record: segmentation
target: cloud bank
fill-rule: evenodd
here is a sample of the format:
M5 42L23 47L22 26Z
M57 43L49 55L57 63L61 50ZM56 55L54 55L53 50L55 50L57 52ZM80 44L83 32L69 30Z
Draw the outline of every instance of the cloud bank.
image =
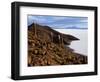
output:
M45 16L41 15L28 15L27 17L28 21L28 25L31 25L33 22L38 23L41 25L46 25L51 27L55 29L87 29L88 27L88 18L86 17L78 17L64 16L49 16L43 15Z

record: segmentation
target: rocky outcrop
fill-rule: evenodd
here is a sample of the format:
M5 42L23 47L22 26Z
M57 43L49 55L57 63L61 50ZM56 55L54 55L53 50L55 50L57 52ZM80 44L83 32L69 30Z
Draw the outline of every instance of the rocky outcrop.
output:
M87 64L87 56L81 55L83 54L75 53L73 49L69 48L68 45L70 45L71 42L75 40L79 40L79 39L71 35L68 35L60 33L47 26L42 26L38 24L34 24L34 23L28 27L28 66L41 66L56 65L62 65L77 64Z

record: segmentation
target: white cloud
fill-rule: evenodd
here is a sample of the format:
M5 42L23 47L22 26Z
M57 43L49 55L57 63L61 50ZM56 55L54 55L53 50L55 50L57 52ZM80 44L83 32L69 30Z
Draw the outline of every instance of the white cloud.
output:
M53 17L54 20L63 20L67 18L64 17Z

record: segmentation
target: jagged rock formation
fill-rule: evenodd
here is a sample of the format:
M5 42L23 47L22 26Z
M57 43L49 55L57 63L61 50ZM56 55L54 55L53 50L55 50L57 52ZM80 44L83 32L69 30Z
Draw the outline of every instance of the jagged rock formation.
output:
M60 33L47 26L42 26L38 24L33 23L33 24L28 27L28 66L41 66L56 65L62 65L77 64L87 64L87 56L82 55L78 53L75 53L73 49L69 48L68 45L70 45L71 41L78 40L79 40L79 39L73 36L65 34Z

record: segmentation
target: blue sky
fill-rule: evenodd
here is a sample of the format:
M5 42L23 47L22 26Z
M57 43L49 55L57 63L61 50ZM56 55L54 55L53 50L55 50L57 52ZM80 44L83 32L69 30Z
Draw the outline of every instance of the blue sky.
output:
M78 17L64 16L51 16L43 15L45 16L41 15L28 15L28 25L32 24L33 22L37 23L41 25L46 25L51 27L55 29L66 29L64 28L69 29L87 29L88 27L88 18L86 17Z

